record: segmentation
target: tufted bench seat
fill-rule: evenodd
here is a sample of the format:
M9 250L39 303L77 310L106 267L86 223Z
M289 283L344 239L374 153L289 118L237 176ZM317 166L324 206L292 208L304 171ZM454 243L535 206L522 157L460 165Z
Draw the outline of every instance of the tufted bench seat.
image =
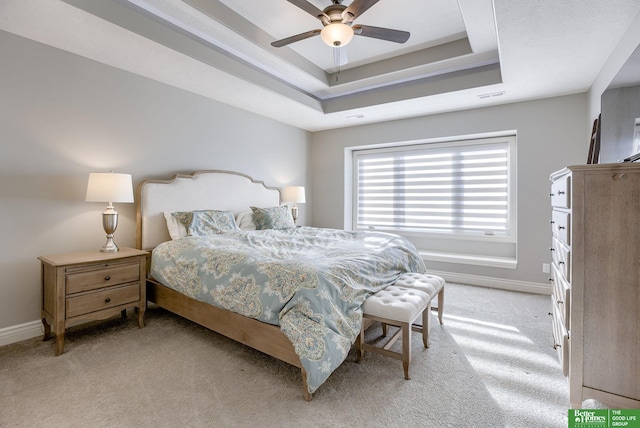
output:
M424 346L429 347L430 312L432 299L438 294L438 318L441 325L444 303L444 289L445 281L441 278L434 275L414 273L405 273L393 284L367 298L362 307L364 317L360 333L356 342L358 362L361 362L365 351L377 353L393 358L402 360L404 369L405 379L409 379L409 367L411 360L411 331L421 332ZM365 329L375 321L381 321L383 328L383 336L387 335L387 326L392 325L400 328L386 343L379 347L365 342ZM389 350L396 341L402 334L402 352L396 352ZM421 317L422 325L414 325L419 317Z
M403 273L400 277L394 284L395 285L416 289L427 293L430 297L429 302L437 295L438 297L438 305L437 307L439 324L444 324L442 319L444 306L444 292L445 280L438 276L429 274L413 273ZM422 324L427 330L427 344L424 346L428 347L428 330L430 326L430 317L427 317L427 322ZM420 331L419 326L414 326L414 330Z
M364 318L381 322L385 325L393 325L401 328L381 348L365 342L364 337L365 323L363 319L360 335L357 340L357 345L358 362L361 362L365 351L377 353L393 358L402 360L403 364L405 379L409 379L409 367L411 360L411 336L412 326L418 317L422 316L424 324L429 316L428 308L430 300L429 296L422 291L409 288L391 285L367 298L362 306ZM402 334L402 352L398 353L389 349ZM427 338L424 333L428 329L423 329L423 342L427 347Z

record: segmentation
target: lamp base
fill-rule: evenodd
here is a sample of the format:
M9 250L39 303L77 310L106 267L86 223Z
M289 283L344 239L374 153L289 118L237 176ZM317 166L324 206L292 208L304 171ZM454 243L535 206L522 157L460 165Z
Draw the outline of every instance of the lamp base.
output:
M113 239L113 235L107 235L107 240L105 244L100 250L100 252L107 253L114 253L119 251L119 249L115 243Z
M103 227L107 235L106 236L107 240L104 246L100 250L101 252L110 253L118 252L118 248L113 239L114 233L117 227L118 219L118 213L114 210L112 205L110 204L105 212L102 213L103 221Z

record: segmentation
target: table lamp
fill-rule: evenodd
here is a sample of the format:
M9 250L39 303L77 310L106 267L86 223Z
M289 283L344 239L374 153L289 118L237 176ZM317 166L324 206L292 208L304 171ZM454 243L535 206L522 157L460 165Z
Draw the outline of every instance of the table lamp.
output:
M283 200L285 202L289 202L293 203L292 209L292 216L295 224L297 222L298 214L298 210L297 203L305 203L305 188L302 186L289 186L284 189Z
M90 173L87 186L86 199L87 202L108 202L107 208L102 214L102 221L107 240L105 245L99 251L110 253L119 251L113 239L113 235L117 227L118 219L118 214L113 206L113 202L124 203L134 203L132 180L131 174L111 173Z

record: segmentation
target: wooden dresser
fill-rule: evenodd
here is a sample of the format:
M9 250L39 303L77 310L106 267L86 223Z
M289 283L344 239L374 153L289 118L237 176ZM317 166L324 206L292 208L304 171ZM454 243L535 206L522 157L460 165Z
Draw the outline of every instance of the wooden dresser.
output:
M552 233L552 305L554 346L557 350L564 374L568 377L571 408L580 409L584 399L595 399L617 409L640 408L640 163L585 165L568 167L551 175Z
M64 351L64 336L66 327L79 322L104 319L120 313L126 317L126 307L135 307L138 315L138 324L141 329L144 325L144 315L146 307L146 262L147 252L130 248L122 248L116 253L102 253L98 250L38 257L42 266L42 320L44 327L44 340L52 337L52 327L57 341L55 355L61 355Z

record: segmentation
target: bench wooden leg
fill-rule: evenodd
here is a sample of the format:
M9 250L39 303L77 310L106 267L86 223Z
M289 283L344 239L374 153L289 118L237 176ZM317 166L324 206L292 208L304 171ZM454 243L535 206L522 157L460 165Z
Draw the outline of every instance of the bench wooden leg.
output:
M444 299L444 287L442 287L442 288L438 294L438 319L440 324L442 325L443 323L443 319Z
M430 321L431 317L430 316L430 308L429 306L423 311L422 316L422 332L423 344L425 348L429 348L429 339Z
M406 380L410 380L409 372L409 368L411 360L411 334L412 328L411 323L402 323L401 327L402 331L402 359L404 372Z

